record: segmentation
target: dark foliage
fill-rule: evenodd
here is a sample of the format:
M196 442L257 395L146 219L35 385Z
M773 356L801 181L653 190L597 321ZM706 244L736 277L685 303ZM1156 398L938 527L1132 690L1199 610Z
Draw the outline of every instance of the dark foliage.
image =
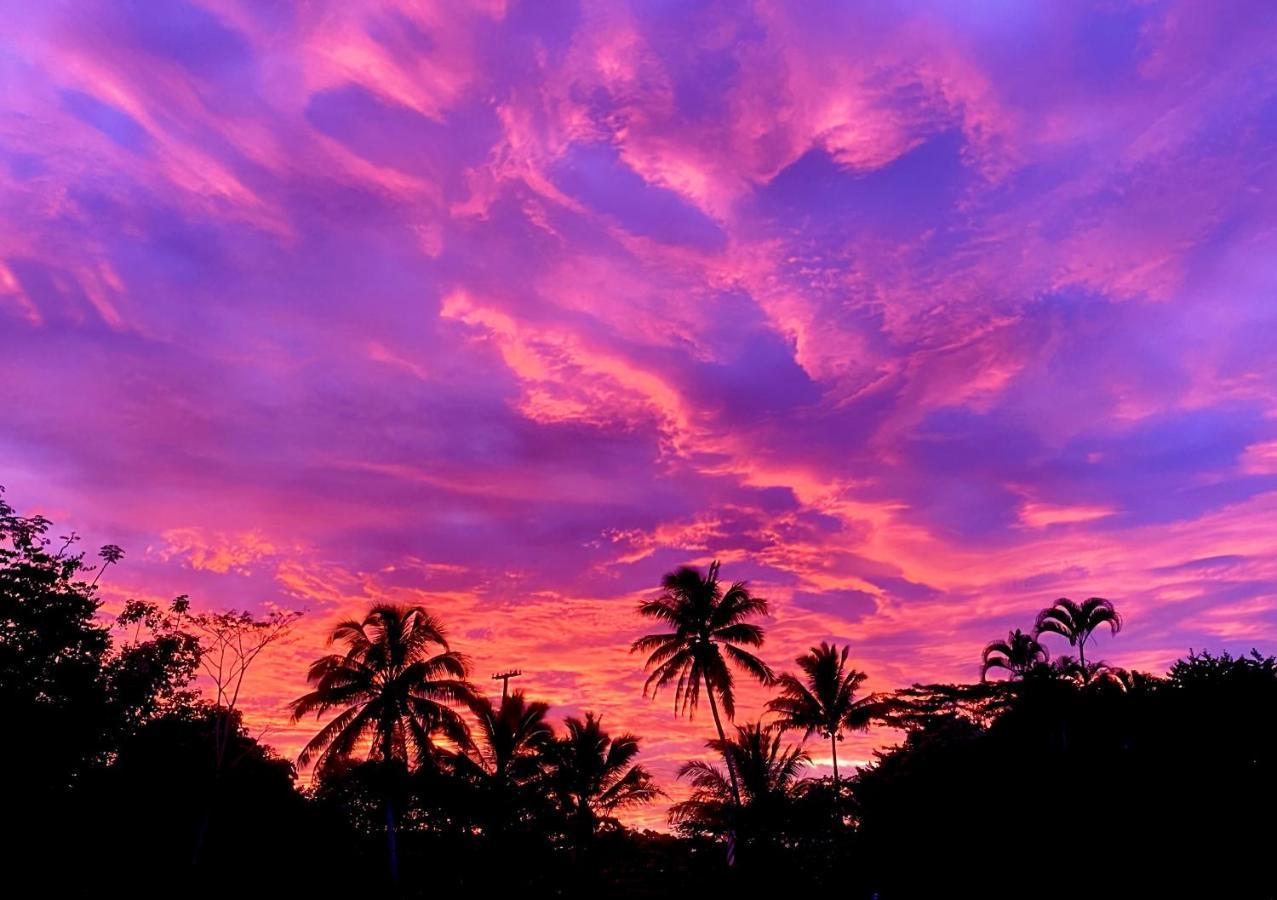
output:
M253 892L321 884L319 871L294 871L289 861L299 858L322 859L325 845L332 851L342 845L343 828L326 827L295 787L295 767L250 737L235 720L223 766L216 766L216 733L221 713L208 704L192 704L152 720L125 739L111 765L94 772L75 797L77 844L95 865L65 871L90 887L119 884L140 892L193 879L196 893L223 894L227 887ZM198 862L193 861L193 848L203 842Z
M1277 665L1272 658L1199 655L1177 662L1166 679L1140 675L1080 683L1074 679L1042 677L1006 687L999 713L991 719L958 709L944 715L927 698L901 746L884 753L856 779L853 789L859 823L856 841L866 875L861 895L887 898L981 891L993 869L1008 883L1033 884L1033 896L1273 896L1268 857L1274 836L1273 811L1277 806ZM1083 855L1066 873L1059 868L1064 850Z
M176 625L181 599L167 612L150 604L130 603L118 623L132 632L132 639L114 642L111 626L102 620L95 581L85 580L91 570L80 553L70 553L76 541L74 534L55 543L48 538L50 523L41 517L21 517L0 497L0 705L4 718L4 739L0 741L0 765L10 776L6 791L6 818L15 829L1 852L28 865L56 854L54 836L65 832L92 777L115 759L140 728L191 700L188 688L198 663L197 642ZM119 560L123 553L110 545L101 554L103 568Z

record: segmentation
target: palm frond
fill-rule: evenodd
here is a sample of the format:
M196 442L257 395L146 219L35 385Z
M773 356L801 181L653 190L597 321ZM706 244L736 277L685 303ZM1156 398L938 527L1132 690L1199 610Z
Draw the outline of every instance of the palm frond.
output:
M723 649L728 659L736 666L748 674L764 686L770 685L775 681L775 676L770 667L755 655L729 644L724 644Z

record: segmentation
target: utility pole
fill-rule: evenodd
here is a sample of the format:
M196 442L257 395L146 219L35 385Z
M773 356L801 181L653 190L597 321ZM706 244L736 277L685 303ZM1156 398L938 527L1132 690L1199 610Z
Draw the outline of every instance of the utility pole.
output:
M508 685L511 678L520 677L523 673L519 670L516 669L494 674L491 676L492 680L501 680L503 684L502 693L502 702L506 700L508 693Z

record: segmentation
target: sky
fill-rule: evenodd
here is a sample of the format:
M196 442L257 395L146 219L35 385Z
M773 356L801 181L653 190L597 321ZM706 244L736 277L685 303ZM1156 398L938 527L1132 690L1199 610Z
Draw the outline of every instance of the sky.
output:
M1157 672L1190 649L1277 651L1277 6L1269 2L571 2L58 2L18 0L0 20L0 479L12 504L128 554L102 580L106 602L189 594L196 608L306 609L292 639L257 662L244 701L252 731L291 756L318 726L286 718L332 623L381 601L423 604L443 619L486 689L491 671L520 667L519 685L563 714L599 711L610 728L642 734L645 760L673 796L677 764L702 754L710 718L676 719L670 695L645 700L635 607L673 566L721 560L724 578L746 580L773 605L762 655L780 670L821 639L847 643L871 690L977 676L980 649L1060 596L1112 598L1127 620L1120 636L1100 635L1089 656ZM843 742L844 769L895 738L877 731ZM745 690L737 719L758 718L765 695ZM828 751L812 746L816 774L828 771ZM659 825L660 805L631 819Z

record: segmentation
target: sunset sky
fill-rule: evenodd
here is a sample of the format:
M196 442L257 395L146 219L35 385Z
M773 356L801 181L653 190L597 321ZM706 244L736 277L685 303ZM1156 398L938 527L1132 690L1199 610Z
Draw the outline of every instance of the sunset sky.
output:
M306 608L294 641L262 658L245 701L252 730L291 757L317 725L288 725L286 711L333 622L382 599L424 604L443 618L484 684L497 668L522 667L519 685L565 714L590 709L644 737L645 759L672 794L676 764L699 754L711 720L676 720L669 695L645 701L635 606L674 565L722 559L725 578L747 580L774 604L763 656L779 669L820 639L848 642L872 689L977 676L980 648L1061 595L1110 597L1128 620L1122 635L1098 637L1094 657L1156 671L1191 648L1275 650L1277 619L1277 4L1233 2L570 3L269 3L229 0L77 3L21 0L0 17L0 475L12 504L128 553L103 579L107 603L188 593L198 608ZM863 760L890 735L868 734L843 745L846 760ZM738 718L758 716L762 695L749 693Z

